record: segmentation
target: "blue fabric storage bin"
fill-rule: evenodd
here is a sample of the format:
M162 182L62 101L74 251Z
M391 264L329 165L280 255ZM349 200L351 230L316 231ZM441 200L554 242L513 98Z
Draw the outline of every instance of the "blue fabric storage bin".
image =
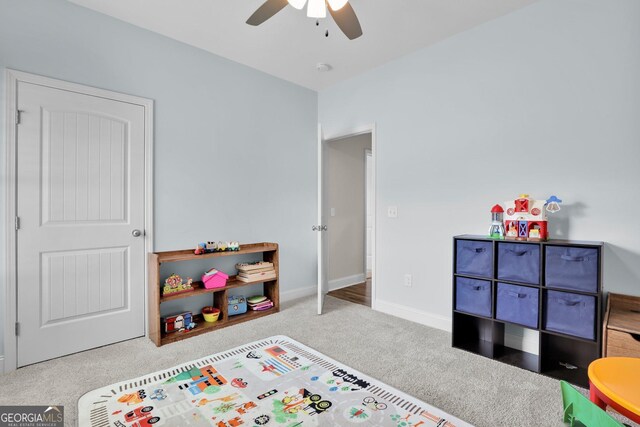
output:
M596 298L592 296L553 291L547 291L545 297L544 321L543 328L548 330L593 340L595 337L595 330Z
M570 247L560 246L546 246L545 261L546 259L545 278L545 286L578 290L589 292L597 292L598 288L598 250L593 248Z
M456 273L492 278L493 268L493 259L492 242L467 240L456 240Z
M538 328L539 294L539 290L536 288L499 283L498 282L497 288L496 319L512 322L533 328Z
M492 316L492 301L491 282L461 277L456 277L456 297L455 306L456 310L488 317Z
M509 280L534 284L539 284L540 280L540 246L536 244L498 243L498 271L497 278L501 280Z

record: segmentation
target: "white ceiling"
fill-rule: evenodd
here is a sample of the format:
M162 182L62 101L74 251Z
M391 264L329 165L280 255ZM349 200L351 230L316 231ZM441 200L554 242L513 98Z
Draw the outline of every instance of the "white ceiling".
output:
M318 90L421 48L528 5L537 0L349 0L360 20L365 35L351 42L344 36L329 16L316 27L315 20L306 17L306 10L297 10L289 6L258 27L249 26L244 22L265 0L68 0L75 3L227 58L311 89ZM330 64L334 69L329 72L318 72L315 65L320 62ZM324 37L325 28L329 30L330 36Z

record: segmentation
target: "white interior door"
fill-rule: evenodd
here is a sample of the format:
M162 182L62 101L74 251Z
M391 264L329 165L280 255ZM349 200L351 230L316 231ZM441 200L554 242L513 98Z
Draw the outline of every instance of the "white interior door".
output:
M317 237L318 292L317 296L318 302L318 314L322 314L323 308L324 297L328 291L327 266L327 235L328 231L326 227L325 208L325 187L324 183L325 173L325 147L322 129L320 125L318 127L318 222L316 227Z
M17 235L17 317L19 324L17 343L17 361L20 366L144 335L144 276L145 254L144 232L145 114L143 106L35 84L19 82L17 96L21 119L17 129L17 215L21 220Z

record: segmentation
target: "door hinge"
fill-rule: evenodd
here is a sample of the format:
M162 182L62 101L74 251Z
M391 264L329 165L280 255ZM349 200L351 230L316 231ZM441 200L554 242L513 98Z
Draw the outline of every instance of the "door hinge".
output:
M16 122L16 126L17 125L21 124L21 113L24 111L22 110L16 110L15 118Z
M20 326L19 322L16 322L15 325L15 335L18 336L19 336Z
M18 230L20 229L20 219L17 215L15 218L15 229Z

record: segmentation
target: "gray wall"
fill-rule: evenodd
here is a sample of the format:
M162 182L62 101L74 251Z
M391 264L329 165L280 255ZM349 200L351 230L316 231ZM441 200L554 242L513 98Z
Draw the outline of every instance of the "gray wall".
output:
M326 164L327 211L326 215L328 228L328 278L331 286L331 281L347 278L352 275L365 275L365 149L371 149L371 133L328 142L326 146ZM335 217L330 215L330 208L335 208Z
M640 141L640 3L636 0L544 0L347 81L319 93L319 120L328 139L359 125L377 123L377 296L382 300L405 308L425 321L450 319L451 293L452 235L467 233L485 234L490 226L490 207L525 192L540 198L555 194L566 202L561 212L550 219L552 237L606 241L604 287L609 291L640 295ZM398 219L386 218L386 206L398 205ZM413 273L413 288L402 287L403 273Z
M274 241L281 244L281 281L282 293L316 285L316 236L309 228L316 220L316 166L317 100L316 93L222 58L60 0L0 0L0 72L2 76L0 99L4 100L4 67L10 68L149 98L155 99L155 246L157 250L188 248L203 240ZM2 212L4 216L5 159L4 142L0 153ZM4 274L2 270L0 289L0 311L4 311ZM4 262L4 229L2 225L0 259ZM2 100L0 114L4 120L4 104ZM0 127L1 142L6 130ZM0 356L4 352L0 335Z

